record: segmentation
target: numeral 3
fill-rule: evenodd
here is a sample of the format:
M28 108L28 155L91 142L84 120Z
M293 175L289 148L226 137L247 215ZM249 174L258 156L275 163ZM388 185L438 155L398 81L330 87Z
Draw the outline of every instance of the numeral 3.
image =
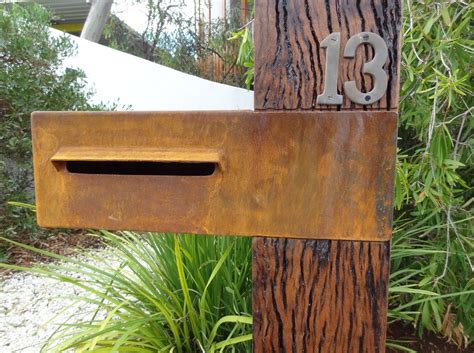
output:
M358 90L355 81L344 82L344 92L351 101L358 104L365 105L373 104L382 98L386 93L388 82L388 77L383 68L388 56L388 49L384 40L377 34L370 32L361 32L351 37L345 46L344 53L344 58L354 58L359 45L364 44L368 44L372 46L375 53L373 59L369 62L364 64L362 68L362 73L371 75L373 79L373 88L370 92L364 93ZM317 104L334 105L341 105L343 101L343 96L337 93L337 87L339 63L340 39L340 32L334 32L327 36L321 43L321 47L326 48L326 57L325 80L323 93L317 97Z

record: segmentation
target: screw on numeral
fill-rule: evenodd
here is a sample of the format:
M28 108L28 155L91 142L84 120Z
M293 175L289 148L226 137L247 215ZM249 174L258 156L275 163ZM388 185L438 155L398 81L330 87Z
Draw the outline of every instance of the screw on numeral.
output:
M369 62L363 64L362 73L371 75L373 79L373 88L370 92L364 93L358 90L357 86L355 81L348 81L344 83L344 91L346 96L353 102L357 104L368 105L374 103L382 98L386 92L388 84L388 76L384 70L383 67L388 57L388 48L386 43L382 37L374 33L368 32L363 32L358 35L351 37L346 44L344 55L345 58L355 58L357 47L362 44L368 44L374 48L374 58Z
M339 62L340 40L340 33L337 32L332 33L321 42L321 47L326 49L326 61L325 80L323 93L317 96L316 104L342 105L343 101L343 96L337 93L338 70Z
M372 46L374 50L374 56L371 62L364 63L362 73L371 75L373 77L374 85L373 89L366 94L358 90L355 81L350 81L344 82L344 91L347 96L352 102L363 105L369 105L374 103L382 98L386 92L388 83L388 77L383 67L388 57L388 50L387 45L382 37L374 33L368 32L362 32L351 37L346 44L344 55L345 58L355 58L357 47L362 44L368 44ZM340 32L334 32L327 36L320 44L321 48L326 48L326 66L324 76L324 88L322 94L317 96L316 104L339 105L343 104L343 96L338 93L337 87L338 79L340 40Z

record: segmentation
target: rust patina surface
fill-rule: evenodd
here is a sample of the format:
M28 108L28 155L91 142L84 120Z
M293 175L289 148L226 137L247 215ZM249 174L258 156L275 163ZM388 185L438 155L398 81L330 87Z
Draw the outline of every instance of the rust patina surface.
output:
M390 239L397 114L390 112L228 112L36 112L32 117L35 180L38 224L47 227L93 228L209 234L285 237L317 239L384 240Z

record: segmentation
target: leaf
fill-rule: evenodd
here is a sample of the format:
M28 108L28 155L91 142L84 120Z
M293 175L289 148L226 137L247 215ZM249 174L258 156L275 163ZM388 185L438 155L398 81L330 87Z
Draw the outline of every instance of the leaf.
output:
M440 13L441 11L441 14L444 24L449 27L450 25L451 27L451 19L449 14L448 5L446 5L442 7Z
M435 17L431 18L426 22L426 23L423 29L423 33L426 35L428 35L429 34L434 23L436 22L437 18Z

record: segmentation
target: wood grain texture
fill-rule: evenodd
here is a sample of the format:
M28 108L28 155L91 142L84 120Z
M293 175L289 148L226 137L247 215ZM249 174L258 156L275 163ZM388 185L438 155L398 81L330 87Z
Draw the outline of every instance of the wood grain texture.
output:
M255 49L255 108L261 110L384 110L397 111L399 95L401 0L256 0ZM351 353L355 352L380 353L385 351L387 293L390 259L390 241L374 242L253 238L253 310L254 314L253 347L255 353L279 352L306 353ZM317 95L323 92L325 53L319 44L330 33L341 31L341 54L348 39L354 34L364 31L371 31L383 37L388 44L389 58L384 68L389 76L387 95L371 106L358 106L345 99L341 107L316 105ZM355 80L362 91L370 91L372 82L370 77L361 73L362 64L373 56L371 48L361 46L355 60L340 58L338 89L340 93L344 81Z
M300 110L354 110L359 109L396 110L398 106L399 84L401 9L401 0L256 0L255 43L256 48L255 67L255 109ZM373 58L373 49L368 45L360 45L354 59L343 58L342 54L346 43L351 36L364 31L372 32L381 36L388 45L389 57L384 67L389 79L387 93L382 99L369 106L354 105L346 96L342 106L316 105L317 95L323 92L326 50L319 45L331 32L341 32L341 47L339 69L338 92L342 94L343 82L355 80L360 91L366 92L372 89L372 77L361 72L363 64Z
M253 275L254 279L253 314L254 326L253 337L254 353L281 352L290 353L371 353L384 351L386 331L387 283L389 272L389 243L311 240L306 241L285 239L256 238L253 247Z

